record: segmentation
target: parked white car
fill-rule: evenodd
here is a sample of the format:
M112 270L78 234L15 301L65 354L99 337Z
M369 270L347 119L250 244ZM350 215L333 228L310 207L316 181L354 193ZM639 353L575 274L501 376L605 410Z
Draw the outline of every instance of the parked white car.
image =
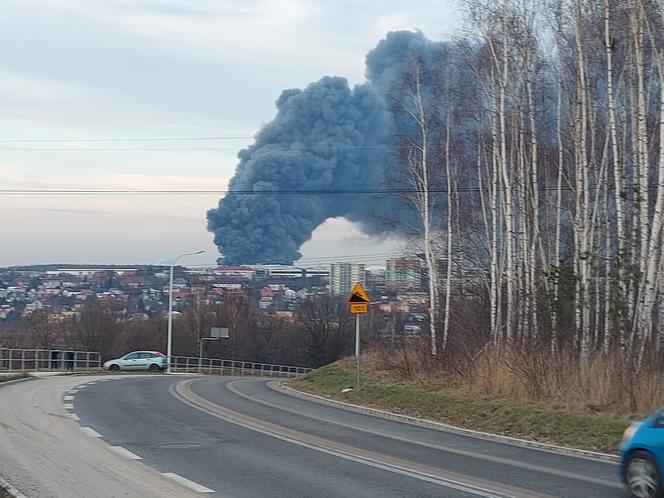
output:
M103 368L112 372L146 370L152 372L161 372L167 369L167 359L165 355L160 352L154 351L134 351L127 354L120 358L107 361L103 364Z

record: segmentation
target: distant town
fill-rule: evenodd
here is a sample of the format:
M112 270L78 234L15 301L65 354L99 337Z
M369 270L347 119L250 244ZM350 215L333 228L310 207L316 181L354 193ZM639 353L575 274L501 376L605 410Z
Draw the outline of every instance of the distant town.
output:
M429 307L427 274L421 257L389 258L383 268L368 268L365 264L342 262L311 268L292 266L218 266L201 268L178 266L174 268L173 297L174 318L184 313L194 298L212 306L222 303L228 298L241 296L252 304L258 313L287 321L293 321L299 305L308 299L323 295L345 299L355 282L361 282L366 288L373 302L372 313L385 315L384 333L410 336L420 334ZM108 266L41 265L33 266L0 268L0 323L18 322L39 310L47 310L50 321L65 321L78 319L86 302L95 301L111 312L117 323L147 319L168 314L169 267L144 265Z

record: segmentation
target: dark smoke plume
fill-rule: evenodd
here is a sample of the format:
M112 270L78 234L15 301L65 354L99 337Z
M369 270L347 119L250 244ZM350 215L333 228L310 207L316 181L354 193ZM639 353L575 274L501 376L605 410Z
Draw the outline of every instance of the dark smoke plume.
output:
M333 217L343 217L356 222L368 233L379 233L384 230L371 213L390 209L389 202L371 196L299 194L292 191L372 189L385 187L386 173L391 164L390 146L395 127L399 128L400 117L395 114L393 101L398 99L398 83L408 61L417 56L427 65L442 45L428 42L421 33L397 32L389 34L367 57L367 83L351 89L344 78L326 77L302 90L293 89L284 91L277 101L277 117L258 132L254 144L239 153L240 162L229 186L230 193L220 201L218 207L208 211L208 230L214 233L214 240L227 264L278 263L289 264L301 257L299 247L310 238L313 231L326 220Z

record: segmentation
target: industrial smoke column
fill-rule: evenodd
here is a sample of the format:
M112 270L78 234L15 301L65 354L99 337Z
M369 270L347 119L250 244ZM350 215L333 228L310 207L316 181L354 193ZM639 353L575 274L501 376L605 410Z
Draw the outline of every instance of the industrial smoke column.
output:
M167 341L167 373L171 373L172 337L172 324L173 290L173 279L174 267L178 260L184 257L205 253L201 250L195 252L182 254L173 259L170 265L169 294L168 328Z
M353 288L347 302L350 306L350 312L356 316L355 325L355 352L357 371L357 387L359 390L361 383L361 362L360 339L360 315L368 312L368 306L370 302L368 295L360 282L357 282Z

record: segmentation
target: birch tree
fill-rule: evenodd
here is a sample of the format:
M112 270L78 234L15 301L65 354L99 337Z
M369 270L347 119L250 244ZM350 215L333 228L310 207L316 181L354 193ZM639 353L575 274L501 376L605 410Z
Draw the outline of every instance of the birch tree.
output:
M418 136L416 140L411 140L408 152L408 175L415 188L412 200L413 206L419 217L422 227L422 242L428 275L429 299L430 345L432 357L437 355L437 341L438 331L437 308L439 301L439 293L438 270L435 247L434 218L432 186L433 182L429 153L430 149L430 130L422 91L421 72L421 65L417 63L413 72L412 90L408 96L408 103L403 107L416 125Z

